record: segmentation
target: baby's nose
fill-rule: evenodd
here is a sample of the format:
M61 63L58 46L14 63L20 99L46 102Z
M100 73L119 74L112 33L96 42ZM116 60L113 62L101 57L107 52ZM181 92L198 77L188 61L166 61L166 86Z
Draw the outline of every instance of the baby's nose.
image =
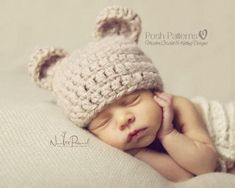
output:
M119 126L120 130L124 130L125 128L130 126L135 120L135 116L133 114L129 113L127 114L126 114L121 117L120 116L120 120L119 124L120 122Z

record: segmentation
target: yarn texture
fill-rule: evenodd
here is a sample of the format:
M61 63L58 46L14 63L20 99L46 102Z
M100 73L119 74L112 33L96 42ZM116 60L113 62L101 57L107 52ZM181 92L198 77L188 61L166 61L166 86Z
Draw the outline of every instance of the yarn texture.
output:
M217 101L209 101L203 97L198 96L191 99L191 100L195 105L198 110L201 114L207 126L208 131L219 154L219 164L218 171L226 172L234 166L235 160L235 103L233 102L224 103Z
M70 54L60 48L42 48L33 53L29 66L29 71L33 80L39 87L50 90L57 99L57 104L63 108L64 112L73 123L80 127L86 128L93 118L109 104L125 95L140 89L149 89L159 91L163 91L163 85L162 80L157 69L153 63L137 45L138 39L141 32L141 20L139 16L130 9L114 6L116 7L109 7L104 9L97 18L94 35L96 40L90 43L84 48L76 50Z

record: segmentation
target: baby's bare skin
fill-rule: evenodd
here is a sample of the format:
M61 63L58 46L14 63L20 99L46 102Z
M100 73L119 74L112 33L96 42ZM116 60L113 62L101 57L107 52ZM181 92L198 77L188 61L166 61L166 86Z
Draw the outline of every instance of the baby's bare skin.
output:
M215 171L218 155L206 129L206 126L193 104L187 98L174 96L164 93L153 93L149 90L142 90L123 97L109 106L92 120L88 128L92 133L105 142L115 147L127 152L149 164L161 174L171 181L183 181L197 175ZM128 135L131 131L141 128L146 128L144 136L135 141L127 141ZM160 143L164 148L165 152L161 152L150 148L156 143Z

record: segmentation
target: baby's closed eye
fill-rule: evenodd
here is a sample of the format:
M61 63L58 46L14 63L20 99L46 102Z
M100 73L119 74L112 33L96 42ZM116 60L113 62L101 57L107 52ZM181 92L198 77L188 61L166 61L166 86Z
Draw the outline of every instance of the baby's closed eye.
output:
M133 94L129 95L123 98L116 102L118 103L115 104L125 107L125 106L129 106L136 105L140 100L140 94ZM108 125L109 121L110 123L112 119L112 114L108 112L106 112L105 115L101 115L100 117L97 117L96 122L96 126L94 127L98 128L103 127L107 125Z
M98 124L98 127L103 126L108 123L111 119L111 117L109 118L108 116L107 118L101 119Z

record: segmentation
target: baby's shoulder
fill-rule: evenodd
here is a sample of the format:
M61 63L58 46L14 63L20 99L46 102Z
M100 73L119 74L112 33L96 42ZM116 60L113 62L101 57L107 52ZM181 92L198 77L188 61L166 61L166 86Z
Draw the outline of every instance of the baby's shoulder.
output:
M206 128L205 123L202 118L194 103L189 99L185 97L181 96L175 96L174 94L173 98L173 102L174 120L174 124L180 129L184 132L182 129L188 130L191 128L196 128L199 124L201 125L200 127ZM196 126L191 126L194 125Z
M172 103L174 112L176 116L182 116L186 115L190 112L194 112L197 111L194 103L188 98L181 96L172 95Z
M191 103L189 99L185 97L181 96L172 95L172 107L173 105L174 118L173 123L176 129L181 132L183 124L184 124L185 118L185 114L184 112L188 110L192 104Z
M172 94L173 107L177 109L182 108L182 107L187 108L191 106L193 106L193 102L188 98L183 96L173 95Z

